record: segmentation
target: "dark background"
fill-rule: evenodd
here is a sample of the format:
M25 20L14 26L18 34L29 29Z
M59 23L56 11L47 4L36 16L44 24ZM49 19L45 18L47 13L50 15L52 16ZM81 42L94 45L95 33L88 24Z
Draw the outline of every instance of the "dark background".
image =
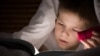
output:
M32 17L32 15L33 17L36 12L38 8L38 7L40 4L42 0L0 0L0 32L12 32L10 33L15 32L21 30L24 26L28 25L29 22Z

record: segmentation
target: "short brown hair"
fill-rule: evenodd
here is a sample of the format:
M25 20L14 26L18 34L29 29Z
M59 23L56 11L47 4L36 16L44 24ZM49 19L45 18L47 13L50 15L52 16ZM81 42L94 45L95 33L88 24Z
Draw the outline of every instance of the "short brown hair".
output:
M83 21L84 19L89 21L90 23L94 24L98 24L98 20L97 19L94 8L93 0L59 0L60 4L59 6L59 10L66 10L76 13L82 18L84 18Z

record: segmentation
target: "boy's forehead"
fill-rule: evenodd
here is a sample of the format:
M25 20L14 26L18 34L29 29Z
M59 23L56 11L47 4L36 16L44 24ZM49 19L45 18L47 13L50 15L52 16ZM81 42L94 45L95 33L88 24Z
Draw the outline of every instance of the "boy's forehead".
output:
M81 20L78 14L70 12L60 12L58 18L59 20L64 21L80 21Z
M61 12L58 17L58 21L59 20L65 24L68 25L68 24L73 26L84 27L82 28L87 27L88 23L86 20L82 20L81 16L80 18L78 14L70 12Z

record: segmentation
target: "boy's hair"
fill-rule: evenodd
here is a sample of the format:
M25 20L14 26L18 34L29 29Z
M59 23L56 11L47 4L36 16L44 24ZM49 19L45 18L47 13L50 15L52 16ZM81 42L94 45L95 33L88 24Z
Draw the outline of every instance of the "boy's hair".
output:
M96 24L98 24L98 21L95 13L93 0L59 0L60 4L59 6L59 10L62 10L67 11L65 10L70 11L74 13L77 13L82 19L83 20L87 20L91 23L95 25Z

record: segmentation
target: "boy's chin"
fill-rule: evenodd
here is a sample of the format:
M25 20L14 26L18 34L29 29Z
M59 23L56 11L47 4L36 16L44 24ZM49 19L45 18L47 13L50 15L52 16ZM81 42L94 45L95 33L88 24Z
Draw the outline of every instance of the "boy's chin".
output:
M59 46L59 48L63 50L67 50L68 48L64 46Z
M62 50L75 50L77 48L73 48L66 46L68 47L64 46L60 46L58 47Z

